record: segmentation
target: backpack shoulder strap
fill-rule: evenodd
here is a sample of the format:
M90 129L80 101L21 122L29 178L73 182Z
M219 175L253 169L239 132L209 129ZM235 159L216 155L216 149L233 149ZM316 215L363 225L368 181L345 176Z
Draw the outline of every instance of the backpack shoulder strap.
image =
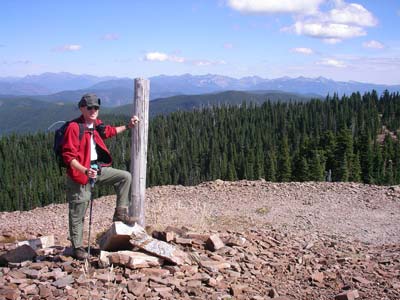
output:
M80 123L78 123L79 129L79 140L82 140L85 129L85 128L84 124Z
M71 123L73 122L77 123L77 124L79 128L79 141L81 141L82 140L85 129L85 125L82 123L77 121L80 119L75 119L70 121L67 123Z

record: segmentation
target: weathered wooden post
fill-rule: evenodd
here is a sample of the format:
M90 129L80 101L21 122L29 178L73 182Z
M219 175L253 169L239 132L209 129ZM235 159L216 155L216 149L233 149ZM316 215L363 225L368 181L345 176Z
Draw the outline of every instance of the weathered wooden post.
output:
M133 114L139 117L139 124L132 129L131 146L131 164L132 184L131 193L132 203L129 210L131 216L137 217L139 220L138 224L144 227L145 225L145 200L146 178L147 156L148 128L149 95L150 91L150 83L148 79L136 78L134 81L134 97Z

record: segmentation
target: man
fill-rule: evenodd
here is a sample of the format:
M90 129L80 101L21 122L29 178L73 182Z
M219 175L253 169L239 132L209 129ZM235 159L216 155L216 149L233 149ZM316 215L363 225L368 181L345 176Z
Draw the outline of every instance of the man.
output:
M126 125L116 127L108 125L104 125L98 117L101 100L94 94L84 94L78 105L82 114L79 118L70 123L65 132L64 141L62 148L62 157L67 166L67 179L66 188L67 200L69 204L69 234L73 249L73 255L76 259L83 260L87 258L88 254L83 247L83 227L85 214L91 197L91 190L90 181L95 180L98 185L106 184L109 185L114 185L117 196L117 201L113 221L121 221L129 225L133 225L137 220L128 215L128 207L130 199L131 174L127 171L115 169L111 167L112 161L111 155L103 140L114 136L126 130L135 126L139 121L138 116L133 116ZM82 125L84 130L82 136Z

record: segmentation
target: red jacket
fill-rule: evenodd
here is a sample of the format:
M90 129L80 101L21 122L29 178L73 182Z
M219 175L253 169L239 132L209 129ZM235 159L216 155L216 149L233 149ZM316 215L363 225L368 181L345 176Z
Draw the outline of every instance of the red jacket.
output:
M82 184L88 184L88 177L84 174L70 166L70 162L74 159L87 168L90 168L90 151L91 153L90 142L91 134L94 133L94 140L96 144L96 148L98 155L98 160L102 166L109 166L112 162L112 158L110 152L105 144L103 140L115 136L117 133L115 127L108 125L104 125L101 120L97 119L95 126L97 130L91 130L87 129L83 116L82 116L74 122L71 122L65 132L64 139L64 143L62 147L62 157L67 166L67 175L76 182ZM79 126L77 122L84 124L85 129L81 140L79 140Z

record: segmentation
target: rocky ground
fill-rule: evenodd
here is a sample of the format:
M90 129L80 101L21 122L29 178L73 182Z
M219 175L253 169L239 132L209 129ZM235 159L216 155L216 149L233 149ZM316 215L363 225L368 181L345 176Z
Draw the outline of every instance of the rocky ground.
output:
M149 230L174 231L177 238L170 242L188 253L193 260L190 264L179 266L165 264L160 267L152 267L133 269L117 265L100 269L96 255L89 265L76 261L66 255L68 222L66 205L52 205L27 212L0 213L0 254L16 247L14 241L55 234L57 247L41 253L32 261L0 267L0 299L226 299L400 299L400 186L384 187L351 183L272 183L261 180L253 181L225 182L217 180L192 187L172 186L153 187L146 190L146 222ZM94 200L91 248L98 254L95 238L110 227L116 197L110 196ZM209 249L204 242L192 233L217 234L226 245L218 250Z

